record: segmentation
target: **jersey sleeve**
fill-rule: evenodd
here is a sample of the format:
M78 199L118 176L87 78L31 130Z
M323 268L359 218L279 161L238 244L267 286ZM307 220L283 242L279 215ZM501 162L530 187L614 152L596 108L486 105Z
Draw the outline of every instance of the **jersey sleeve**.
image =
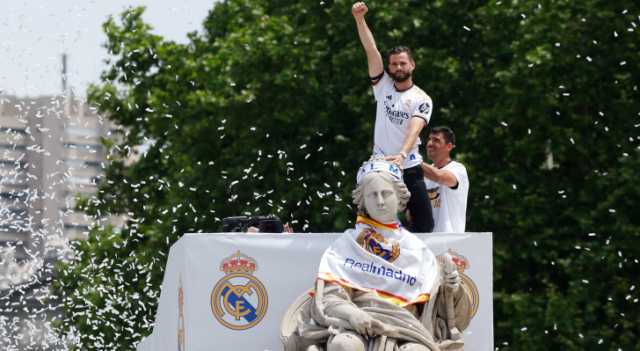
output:
M424 119L427 124L429 123L431 117L432 111L432 101L430 97L425 94L422 98L415 102L414 108L412 113L412 117L418 117Z
M461 164L457 163L452 167L447 170L452 172L456 178L458 183L456 187L450 189L456 191L460 190L465 191L469 186L468 173L467 175L466 168Z
M388 75L386 71L384 71L382 77L376 84L372 85L374 96L376 101L380 101L383 97L382 96L384 89L384 87L390 85L388 84L393 84L391 79L389 75Z

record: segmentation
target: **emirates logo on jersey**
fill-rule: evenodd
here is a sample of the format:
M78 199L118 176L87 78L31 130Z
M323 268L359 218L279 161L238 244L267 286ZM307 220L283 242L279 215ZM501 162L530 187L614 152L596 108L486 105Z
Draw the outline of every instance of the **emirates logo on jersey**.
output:
M385 105L385 111L386 115L390 122L399 125L403 125L404 121L409 119L410 115L406 112L399 110L394 110L392 105L391 107L386 104Z

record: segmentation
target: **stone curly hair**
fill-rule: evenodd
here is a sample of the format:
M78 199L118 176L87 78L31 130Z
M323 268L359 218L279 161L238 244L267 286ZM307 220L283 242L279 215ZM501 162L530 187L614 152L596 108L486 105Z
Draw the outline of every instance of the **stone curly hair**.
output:
M362 180L352 192L353 200L353 204L357 206L358 213L368 215L365 207L364 192L365 187L376 177L380 177L392 185L396 193L398 200L398 209L400 212L404 210L410 198L411 194L404 182L396 179L391 175L385 172L374 171L364 176Z

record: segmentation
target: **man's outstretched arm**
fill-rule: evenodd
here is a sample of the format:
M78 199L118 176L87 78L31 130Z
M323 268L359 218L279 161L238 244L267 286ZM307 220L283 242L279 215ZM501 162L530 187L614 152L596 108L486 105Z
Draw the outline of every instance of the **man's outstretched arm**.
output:
M366 22L364 17L368 10L367 5L363 2L357 2L352 7L352 14L356 22L358 35L366 53L368 65L369 75L372 79L372 83L376 84L380 79L384 69L382 57L376 46L374 38Z
M403 145L399 153L399 154L385 157L386 160L396 164L397 165L402 168L408 154L412 149L423 128L427 125L426 121L422 118L416 117L412 117L409 121L409 126L408 131L403 142Z
M427 178L433 181L446 186L450 188L455 188L458 184L458 179L453 172L444 169L440 169L424 162L420 165L423 171L423 175Z

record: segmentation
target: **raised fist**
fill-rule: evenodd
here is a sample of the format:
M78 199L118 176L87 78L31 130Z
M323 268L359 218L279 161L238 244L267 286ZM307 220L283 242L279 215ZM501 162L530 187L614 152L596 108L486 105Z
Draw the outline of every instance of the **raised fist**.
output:
M367 13L368 9L367 5L363 2L357 2L353 4L352 9L352 15L357 18L362 18Z

